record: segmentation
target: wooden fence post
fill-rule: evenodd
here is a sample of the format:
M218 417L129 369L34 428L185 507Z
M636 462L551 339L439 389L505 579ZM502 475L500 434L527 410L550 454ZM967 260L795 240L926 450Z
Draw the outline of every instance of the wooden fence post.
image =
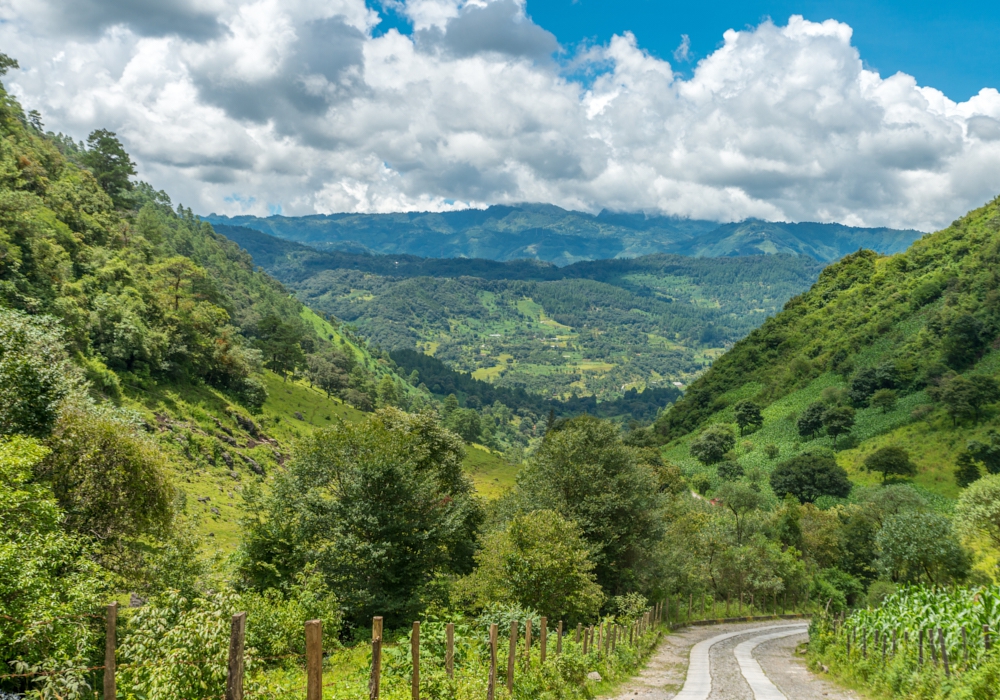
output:
M667 597L664 602L664 618L666 623L669 628L671 624L670 611L670 606L669 597Z
M945 636L942 629L938 627L938 639L940 644L941 656L946 677L950 677L950 669L948 656L947 652Z
M850 659L851 649L851 643L852 639L850 631L846 636L845 643L846 641L846 653L848 660Z
M968 664L968 648L966 627L963 625L961 628L961 633L963 649L963 659L964 663Z
M610 645L610 655L615 653L616 644L618 633L619 628L617 624L613 624L612 627L612 631Z
M564 621L560 620L557 627L557 637L556 654L561 656L562 650L563 628L563 622Z
M411 681L411 694L412 700L419 700L420 696L419 681L420 683L420 625L419 621L414 621L412 626L411 641L412 674Z
M583 641L583 654L587 655L589 651L589 641L591 633L589 627L584 630Z
M935 666L936 666L938 662L936 642L934 638L934 631L932 628L928 633L928 645L930 649L931 653L932 660Z
M548 619L544 615L540 620L540 635L539 639L540 651L540 663L544 665L546 659L547 635L547 625Z
M530 668L531 654L532 629L533 623L531 617L526 620L525 641L525 669Z
M106 626L105 667L103 683L105 700L116 700L116 633L118 602L112 602L106 609Z
M495 693L497 674L497 633L498 627L496 623L492 623L490 627L489 639L490 647L490 664L487 694L487 700L495 700Z
M454 623L448 623L446 627L446 649L445 664L446 672L449 678L454 678Z
M892 647L891 652L894 657L897 653L897 630L894 628L892 632Z
M380 616L373 617L372 632L372 665L370 673L369 688L369 700L379 700L380 694L381 658L382 644L383 618Z
M246 621L246 612L241 612L234 615L231 622L231 638L230 642L225 700L243 700L244 652Z
M983 635L984 649L988 652L991 648L991 637L989 625L983 625Z
M924 662L924 630L920 629L918 632L918 666L923 666Z
M322 624L320 620L310 620L305 623L306 662L307 670L307 687L306 700L322 700Z
M507 668L507 685L508 691L512 693L513 689L515 666L517 651L518 623L517 620L510 623L509 642L509 648Z
M688 607L687 618L689 622L692 620L693 608L693 593L689 593L689 603Z

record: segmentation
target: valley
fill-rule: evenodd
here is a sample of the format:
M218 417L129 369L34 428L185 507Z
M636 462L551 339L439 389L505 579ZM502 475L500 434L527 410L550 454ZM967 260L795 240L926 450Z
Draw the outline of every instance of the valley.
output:
M451 367L502 388L519 389L544 398L564 401L589 395L606 402L622 396L625 391L685 386L728 347L780 309L789 298L807 289L822 267L809 257L784 255L714 258L653 255L629 259L582 262L559 268L545 263L452 259L437 259L321 252L244 228L218 226L219 231L248 251L261 266L295 291L303 303L345 321L372 344L392 351L415 349L438 358Z

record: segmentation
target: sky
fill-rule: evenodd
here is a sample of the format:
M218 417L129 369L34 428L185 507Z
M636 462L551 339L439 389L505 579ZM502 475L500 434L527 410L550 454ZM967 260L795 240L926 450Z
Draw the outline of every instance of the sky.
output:
M97 127L114 130L136 160L140 177L201 214L296 214L444 210L528 201L593 212L608 209L732 221L750 217L934 230L1000 194L1000 10L983 2L945 7L916 2L719 2L682 5L646 0L259 0L0 0L0 48L22 64L2 80L27 109L38 109L47 128L81 139Z

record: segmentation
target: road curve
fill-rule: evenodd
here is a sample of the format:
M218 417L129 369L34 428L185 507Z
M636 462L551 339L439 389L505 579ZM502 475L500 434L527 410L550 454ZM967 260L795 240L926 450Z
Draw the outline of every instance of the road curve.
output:
M740 664L740 668L755 694L755 700L781 700L785 698L767 679L760 667L751 656L752 649L764 641L806 632L808 626L799 622L791 624L769 625L723 633L697 643L691 650L685 683L679 694L675 696L677 700L708 700L713 688L711 669L711 651L713 646L727 640L754 632L779 630L770 635L755 638L738 646L736 656ZM754 682L760 688L765 688L764 682L772 687L778 695L757 696ZM748 660L746 663L741 657L741 650ZM748 669L752 675L754 683L748 675Z
M685 628L665 637L642 672L611 696L616 700L859 700L856 693L840 688L810 672L796 649L807 637L807 622L797 620L748 623L729 623L716 626Z

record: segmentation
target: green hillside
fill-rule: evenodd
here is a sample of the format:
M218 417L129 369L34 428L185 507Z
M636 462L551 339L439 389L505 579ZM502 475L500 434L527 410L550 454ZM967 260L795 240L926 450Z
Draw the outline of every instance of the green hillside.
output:
M886 254L899 252L922 234L913 230L869 229L830 224L748 221L732 224L631 213L600 212L597 216L543 204L494 205L486 209L439 213L355 214L346 213L297 217L209 216L204 218L214 224L255 229L286 240L302 242L322 250L361 253L404 254L433 258L474 258L509 261L531 259L565 265L580 261L633 257L661 253L719 256L772 254L778 252L809 256L827 263L865 246Z
M738 438L732 456L747 470L768 474L775 464L800 453L837 448L837 460L859 483L878 483L880 476L862 470L865 459L881 446L903 445L918 468L914 483L924 491L953 499L960 491L953 472L970 439L988 447L990 431L998 427L996 378L1000 377L1000 288L1000 203L999 199L959 219L946 229L922 238L905 252L887 258L862 250L825 269L811 290L790 300L781 311L722 356L655 425L655 435L666 444L665 454L693 474L704 474L718 484L717 469L693 459L689 447L709 424L735 424L739 401L750 401L762 409L763 425ZM840 406L854 413L853 427L834 442L821 425L815 434L802 434L799 423L811 405L816 413ZM993 468L977 456L979 474Z
M814 281L821 267L809 257L784 255L725 258L689 258L663 254L627 259L581 262L561 268L531 261L502 262L458 259L437 260L407 256L378 256L339 252L321 252L248 229L219 226L219 230L246 249L262 267L293 289L306 304L349 322L361 336L388 350L415 349L434 355L452 368L505 389L524 390L545 399L569 400L574 396L596 396L601 402L621 397L626 390L689 383L717 356Z

